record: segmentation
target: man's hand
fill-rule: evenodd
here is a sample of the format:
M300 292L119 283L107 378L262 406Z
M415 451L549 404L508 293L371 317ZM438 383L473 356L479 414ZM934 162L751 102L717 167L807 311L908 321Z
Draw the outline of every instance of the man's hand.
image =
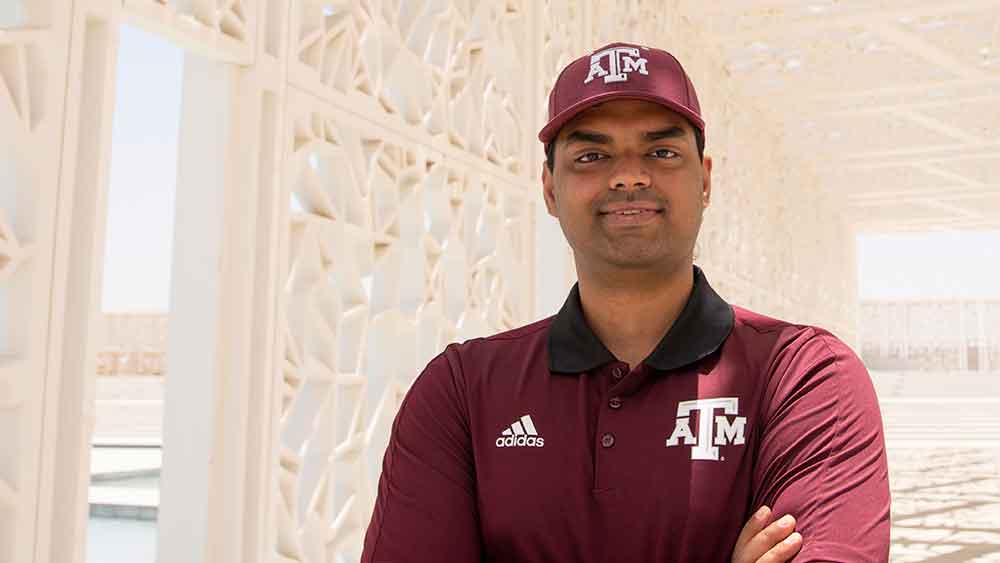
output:
M801 547L801 534L793 532L795 525L794 517L787 515L769 524L772 515L769 507L763 506L750 519L743 528L737 540L732 557L732 563L784 563L796 555Z

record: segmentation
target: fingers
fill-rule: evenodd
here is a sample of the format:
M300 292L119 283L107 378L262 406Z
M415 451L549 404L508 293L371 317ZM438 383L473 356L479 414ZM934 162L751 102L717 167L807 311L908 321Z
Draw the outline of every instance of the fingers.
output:
M771 513L770 508L766 505L761 507L748 521L741 530L736 543L736 549L733 560L734 563L749 563L755 560L761 554L758 554L753 557L742 557L743 552L747 543L755 536L764 529L770 519ZM742 555L738 559L737 554Z
M790 515L786 515L776 521L764 526L770 520L771 514L769 508L763 506L747 523L739 536L733 555L733 563L779 563L791 558L801 546L801 534L793 533L795 525L795 519ZM789 543L783 541L790 538Z
M793 532L784 539L770 549L755 562L758 563L784 563L792 559L797 553L801 547L802 541L801 533Z

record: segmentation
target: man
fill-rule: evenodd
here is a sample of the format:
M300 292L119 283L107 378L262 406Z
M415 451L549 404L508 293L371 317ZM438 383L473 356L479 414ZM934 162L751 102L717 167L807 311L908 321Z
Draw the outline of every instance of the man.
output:
M549 97L549 120L539 135L548 156L542 175L544 200L574 252L578 281L558 315L512 331L451 346L429 364L406 396L395 421L362 558L364 562L637 562L796 561L876 562L888 559L889 488L880 413L867 371L849 348L825 330L778 321L725 303L693 262L693 249L711 194L712 158L703 155L705 127L695 91L680 63L665 51L617 42L576 60L562 71Z

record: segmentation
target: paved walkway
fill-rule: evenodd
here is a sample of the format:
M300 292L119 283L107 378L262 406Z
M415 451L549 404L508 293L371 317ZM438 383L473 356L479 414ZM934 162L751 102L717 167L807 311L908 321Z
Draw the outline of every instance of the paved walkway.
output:
M880 401L887 444L892 447L923 449L934 448L954 448L993 449L1000 448L1000 397L976 397L972 398L885 398ZM1000 377L996 382L1000 387Z
M873 380L880 399L888 447L892 503L891 562L896 563L922 562L943 563L976 562L1000 562L1000 374L940 373L873 373Z
M893 499L891 559L893 563L916 562L950 563L967 562L1000 562L1000 449L941 448L889 448L890 478Z

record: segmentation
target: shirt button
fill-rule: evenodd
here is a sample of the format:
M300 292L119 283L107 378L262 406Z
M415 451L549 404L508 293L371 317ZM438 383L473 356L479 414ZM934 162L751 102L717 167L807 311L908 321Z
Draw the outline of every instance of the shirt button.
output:
M614 435L610 433L605 433L602 438L601 441L602 446L606 448L610 448L614 445L615 441Z
M619 380L623 378L625 374L624 369L620 367L615 367L612 372L614 380Z
M620 409L623 403L622 400L618 397L615 397L610 399L609 404L610 408L615 409Z

